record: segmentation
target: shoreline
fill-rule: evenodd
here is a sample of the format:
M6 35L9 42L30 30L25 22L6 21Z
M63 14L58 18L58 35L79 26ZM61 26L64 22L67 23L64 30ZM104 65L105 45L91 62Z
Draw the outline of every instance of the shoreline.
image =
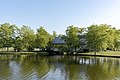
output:
M116 55L106 55L102 54L104 55L96 54L97 55L91 54L76 54L73 56L88 56L101 57L107 57L116 58L120 58L120 56Z
M107 52L97 53L96 55L92 53L84 53L70 54L49 54L49 52L0 52L0 55L19 55L17 56L24 55L29 55L27 56L32 55L30 56L34 55L38 56L36 55L41 56L56 56L60 55L69 56L88 56L101 57L109 57L116 58L120 58L120 52L109 52L105 53Z

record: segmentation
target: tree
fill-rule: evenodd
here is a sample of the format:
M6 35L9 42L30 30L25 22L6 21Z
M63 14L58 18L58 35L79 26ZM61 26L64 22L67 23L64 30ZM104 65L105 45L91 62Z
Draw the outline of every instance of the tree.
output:
M49 40L50 38L50 34L41 26L37 31L36 38L37 36L36 41L36 46L41 49L45 49L48 45Z
M53 36L52 34L53 38L57 37L57 35L56 31L53 31Z
M119 50L120 46L120 30L116 30L114 27L113 31L114 29L114 36L113 34L114 38L114 50Z
M69 50L70 48L73 52L74 49L76 52L76 50L79 46L79 42L80 38L79 40L79 35L82 31L83 29L76 27L72 25L68 27L66 31L66 38L64 37L67 45Z
M19 42L19 40L21 40L22 38L22 43L20 43L24 45L22 46L29 51L33 50L34 46L34 44L36 37L33 30L29 27L27 26L23 26L21 29L21 39L20 39L17 41Z
M56 30L55 32L54 30L52 35L49 35L49 41L47 46L47 50L50 51L51 51L51 47L52 49L54 45L53 44L53 39L54 41L55 37L57 37L57 35Z
M105 50L107 50L105 49L111 46L114 46L114 39L115 39L113 35L114 35L114 32L110 25L105 24L101 24L99 25L91 25L91 26L86 29L88 29L87 34L87 41L89 42L87 42L90 49L93 49L95 54L96 54L96 51Z
M14 28L14 33L12 35L12 46L14 49L14 51L19 51L23 49L23 46L21 37L21 33L20 28L17 27L19 26L14 25L13 30Z
M14 32L14 26L16 25L10 25L9 23L5 23L1 25L0 30L0 35L1 41L0 39L1 45L1 47L7 47L7 51L10 49L8 48L12 46L12 40L14 39L12 39Z
M3 40L3 33L2 35L3 32L2 31L4 30L0 29L0 48L3 48L4 41ZM1 29L1 24L0 27Z
M21 37L20 38L19 36L15 38L14 40L14 44L13 48L14 46L14 51L20 52L19 51L23 50L24 46L22 45L24 45Z

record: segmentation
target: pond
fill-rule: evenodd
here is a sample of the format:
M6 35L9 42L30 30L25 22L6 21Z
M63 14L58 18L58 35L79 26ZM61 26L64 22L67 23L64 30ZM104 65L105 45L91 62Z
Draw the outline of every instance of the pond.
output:
M93 57L69 56L27 56L23 55L19 56L7 55L0 55L0 80L120 80L120 59L118 58L97 57Z

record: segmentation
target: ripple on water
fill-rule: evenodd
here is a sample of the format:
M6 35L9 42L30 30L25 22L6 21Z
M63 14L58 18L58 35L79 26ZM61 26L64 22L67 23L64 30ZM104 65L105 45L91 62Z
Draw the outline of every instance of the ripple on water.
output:
M53 64L54 65L47 74L42 77L41 80L66 80L66 77L64 65L60 64L55 65ZM59 66L58 67L58 65L59 65Z
M9 64L9 70L3 73L4 74L0 73L0 80L38 80L36 73L34 69L35 66L30 66L26 68L24 67L20 67L22 66L14 61L10 61ZM22 65L24 65L23 63ZM5 74L6 74L6 75L5 76Z
M102 60L98 58L97 61L100 61L96 63L98 64L94 64L94 61L96 61L96 59L92 59L88 60L86 58L81 60L81 58L79 58L78 57L77 62L78 60L77 65L74 60L73 62L70 57L70 61L66 60L67 58L64 59L64 63L63 61L57 61L57 59L54 60L56 61L49 60L49 57L47 57L44 61L44 58L37 58L37 61L35 57L31 58L32 57L28 58L25 57L22 61L22 64L20 60L21 59L14 60L10 60L0 61L0 80L79 80L93 80L93 76L96 80L98 77L102 80L105 78L111 80L120 80L120 59L117 59L117 61L113 59L107 60L105 59ZM99 75L96 78L95 74ZM106 71L104 73L102 73L104 72L102 71ZM106 74L104 77L104 74L105 73ZM58 57L56 58L61 58L59 57ZM74 62L74 64L72 63ZM113 78L114 77L116 78Z

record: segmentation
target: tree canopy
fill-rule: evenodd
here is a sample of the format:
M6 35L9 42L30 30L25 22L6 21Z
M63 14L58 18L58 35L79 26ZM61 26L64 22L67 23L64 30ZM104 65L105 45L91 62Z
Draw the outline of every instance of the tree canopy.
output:
M76 52L76 49L79 47L80 43L79 45L80 38L79 34L80 35L81 32L82 34L83 30L84 29L76 27L72 25L68 27L67 26L66 35L66 40L65 40L67 45L69 49L74 49Z
M37 30L36 38L37 36L36 41L37 45L36 46L41 49L43 49L47 47L49 41L50 35L42 26L38 29Z
M10 25L9 23L3 23L5 24L0 25L0 37L1 39L0 40L1 44L0 42L1 47L7 47L7 52L9 48L10 47L12 46L12 39L14 32L14 25Z
M117 30L110 27L112 26L105 24L101 24L99 25L91 25L91 26L86 29L88 29L87 32L87 41L89 42L87 42L90 49L93 49L96 53L96 51L105 50L108 48L113 48L116 46L114 45L115 43L114 44L115 40L118 40L118 35L116 31Z
M42 25L40 28L38 28L36 33L29 27L25 25L24 25L21 27L15 26L17 25L12 25L8 23L5 23L0 25L0 48L2 48L6 47L8 52L9 48L9 47L13 47L15 51L19 51L23 50L30 51L34 49L35 48L40 48L38 49L43 50L47 49L48 50L52 50L50 49L55 46L53 46L53 41L56 37L60 36L62 40L63 38L66 43L63 47L62 45L62 51L64 47L64 49L67 49L63 51L71 51L73 51L71 52L78 51L80 49L85 49L87 45L87 49L88 49L95 52L97 51L101 51L109 49L112 50L119 50L120 46L120 30L118 30L110 25L104 24L99 24L101 25L94 24L86 28L82 28L74 26L75 25L68 26L66 30L65 31L66 34L65 35L61 34L56 34L56 31L52 31L54 32L51 34L46 31Z

